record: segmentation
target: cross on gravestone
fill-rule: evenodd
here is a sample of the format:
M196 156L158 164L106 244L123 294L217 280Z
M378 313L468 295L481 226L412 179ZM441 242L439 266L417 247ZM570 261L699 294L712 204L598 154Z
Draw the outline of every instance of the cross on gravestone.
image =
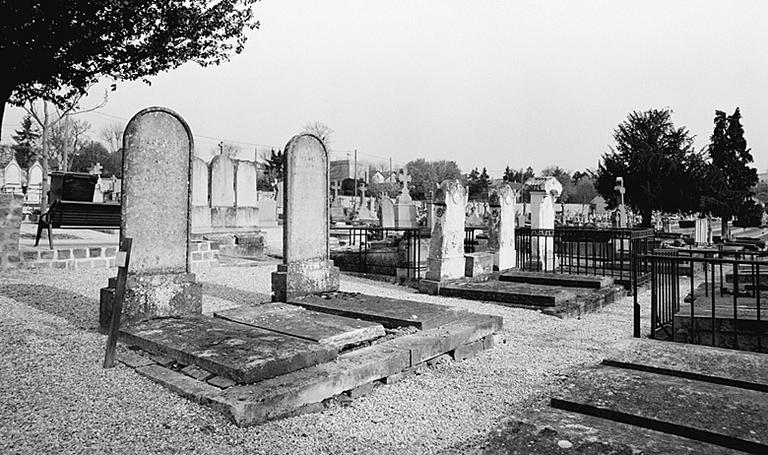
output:
M368 187L367 183L361 182L359 186L359 188L361 192L361 201L365 201L365 194Z
M404 170L402 175L398 177L398 179L402 184L403 186L402 190L403 192L408 193L408 186L409 184L412 180L412 176L410 176L407 172L407 168Z
M623 177L616 177L616 186L613 188L619 193L620 203L617 209L617 218L615 227L622 228L626 228L628 225L625 205L624 196L626 190L624 184Z
M341 185L339 181L336 180L332 182L331 188L334 192L334 201L338 200L338 193L341 188Z
M623 177L617 177L616 180L616 186L613 188L619 193L620 197L620 205L623 206L625 205L624 199L624 195L626 191L626 189L624 186Z

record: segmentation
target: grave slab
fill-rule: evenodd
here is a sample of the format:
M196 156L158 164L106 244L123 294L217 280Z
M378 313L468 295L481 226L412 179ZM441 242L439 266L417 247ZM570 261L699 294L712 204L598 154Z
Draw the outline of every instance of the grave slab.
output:
M214 374L227 377L241 384L254 382L332 360L337 357L337 349L333 346L316 343L285 335L216 318L201 316L191 316L183 318L165 318L146 321L121 329L121 335L126 343L137 346L146 351L167 356L182 364L198 366Z
M510 454L541 455L549 455L561 453L587 453L597 455L622 454L664 455L673 454L736 454L741 452L687 438L587 415L545 407L538 407L514 416L493 432L485 442L485 454L492 455ZM568 449L561 448L562 440L573 445Z
M671 375L768 392L768 357L764 354L690 344L676 343L646 339L629 339L616 344L612 352L602 362L607 365Z
M375 339L385 335L384 328L381 324L325 313L309 310L299 306L280 303L247 305L218 312L213 315L223 319L255 327L333 346L339 349Z
M556 274L552 273L509 270L499 274L498 278L500 281L555 286L569 287L590 288L597 289L612 285L614 280L611 277L601 276L570 274Z
M629 369L602 366L577 372L551 400L551 406L571 412L578 412L697 439L749 452L768 452L768 395L763 392Z
M443 306L426 303L353 293L329 293L321 295L313 295L292 299L289 303L315 311L334 314L352 318L357 318L368 321L377 322L388 328L411 326L424 330L428 330L454 321L467 313L463 310L458 310Z
M467 280L455 280L443 283L440 287L440 294L445 296L456 297L474 300L480 300L519 305L543 307L554 306L561 304L576 297L576 292L560 288L520 283L510 283L491 280L482 282Z

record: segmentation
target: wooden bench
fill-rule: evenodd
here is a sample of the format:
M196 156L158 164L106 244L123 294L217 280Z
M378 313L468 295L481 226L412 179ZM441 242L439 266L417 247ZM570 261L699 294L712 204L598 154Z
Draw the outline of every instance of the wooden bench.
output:
M53 249L52 234L52 228L63 229L69 228L76 229L110 228L115 229L120 228L121 214L121 204L74 201L63 201L59 200L52 203L48 211L39 217L35 246L38 246L43 229L48 231L49 248Z

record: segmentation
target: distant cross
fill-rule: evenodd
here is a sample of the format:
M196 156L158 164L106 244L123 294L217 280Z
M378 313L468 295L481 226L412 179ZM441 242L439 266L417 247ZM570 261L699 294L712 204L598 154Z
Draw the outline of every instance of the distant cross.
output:
M90 173L96 175L101 175L103 168L103 167L101 164L97 162L92 168Z
M365 182L361 182L359 186L359 188L361 192L362 201L366 200L365 199L365 194L368 187L368 186Z
M399 177L400 182L403 184L403 192L408 192L408 186L411 181L412 181L412 177L407 173L407 168L404 168L402 176Z
M624 203L624 195L626 191L626 190L624 186L623 177L617 177L616 180L616 186L613 188L619 193L620 197L620 203L623 207Z
M339 181L334 181L331 186L331 188L334 192L334 200L337 200L338 198L338 192L341 188Z

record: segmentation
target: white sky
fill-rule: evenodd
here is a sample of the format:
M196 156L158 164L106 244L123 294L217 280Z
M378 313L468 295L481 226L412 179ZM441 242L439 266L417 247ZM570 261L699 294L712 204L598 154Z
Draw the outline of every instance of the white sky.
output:
M114 118L127 119L144 107L158 104L176 110L187 120L196 136L196 147L204 154L222 139L241 142L246 150L257 144L283 146L306 122L318 120L334 129L334 150L359 150L361 157L390 157L398 164L417 158L455 160L464 171L485 165L493 176L500 176L504 166L541 168L555 164L571 170L593 168L612 142L612 131L632 110L671 107L676 126L686 126L696 137L697 150L708 143L715 108L731 113L739 105L747 138L760 173L768 167L768 4L765 0L745 1L665 1L575 0L477 1L431 0L375 2L363 1L262 0L255 8L262 28L251 33L244 52L220 67L201 68L192 63L152 79L152 84L121 83L101 112L82 115L97 128ZM8 142L23 113L8 107L3 123L3 142Z

